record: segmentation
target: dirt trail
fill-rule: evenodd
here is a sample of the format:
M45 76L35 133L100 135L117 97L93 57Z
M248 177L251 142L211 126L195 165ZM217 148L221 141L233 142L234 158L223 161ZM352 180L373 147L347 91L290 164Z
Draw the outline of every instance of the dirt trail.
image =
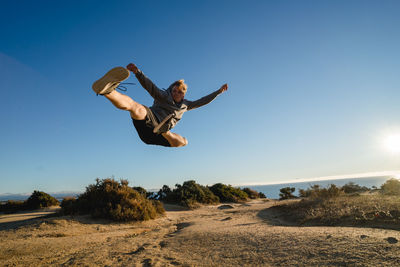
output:
M55 213L61 208L57 206L58 207L51 207L37 211L30 211L20 212L12 214L1 214L0 217L0 227L6 223L20 222L33 219L50 215Z
M152 266L291 266L299 265L314 266L320 265L327 266L347 265L364 266L400 266L400 244L395 241L400 240L400 231L365 228L341 227L302 227L292 226L281 220L277 214L268 210L275 202L254 201L247 204L230 204L230 207L208 206L192 211L170 206L166 216L152 221L128 224L116 224L92 219L88 217L63 217L31 220L24 226L11 223L0 223L0 266L14 265L47 266L51 265Z

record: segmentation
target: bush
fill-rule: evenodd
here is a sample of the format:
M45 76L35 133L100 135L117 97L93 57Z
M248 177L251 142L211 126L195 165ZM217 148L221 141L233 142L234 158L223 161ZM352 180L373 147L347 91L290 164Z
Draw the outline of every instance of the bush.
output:
M76 207L77 199L73 197L67 197L63 199L60 205L61 209L61 212L64 214L71 214L77 213L78 208Z
M12 213L25 210L27 209L24 201L17 201L9 200L5 203L0 205L0 212L8 213Z
M163 200L168 202L168 197L169 199L172 195L172 191L168 185L164 185L158 192L155 196L156 199Z
M218 183L208 188L217 196L218 196L221 202L241 202L245 201L249 198L248 197L247 193L243 191L239 188L232 187L231 185L227 185L220 183Z
M263 198L263 199L267 198L265 194L261 192L257 193L259 194L259 198Z
M332 184L327 188L322 188L318 185L314 185L310 187L310 188L306 190L300 189L299 192L300 197L306 198L310 198L316 200L326 199L338 197L343 195L344 193L343 189L333 184Z
M194 180L185 181L182 185L177 184L175 189L172 192L171 196L173 201L181 204L190 208L194 208L199 204L214 204L219 203L219 198L215 195L213 193L209 188L198 184Z
M381 186L381 192L385 195L400 195L400 181L396 179L393 178L388 180Z
M243 191L247 194L250 199L255 199L260 198L260 195L261 191L260 193L256 191L249 188L243 188L242 191Z
M159 201L146 199L142 194L128 186L128 180L122 180L118 182L110 178L101 180L96 178L96 184L92 184L87 187L85 192L79 196L76 200L70 199L66 199L62 205L62 212L65 214L90 214L94 217L106 218L118 221L146 220L153 219L159 214L165 213Z
M344 192L345 193L347 194L360 193L369 191L370 189L364 186L360 186L360 185L353 183L355 182L350 182L341 187L341 188Z
M0 212L9 213L14 213L20 211L28 210L32 210L58 205L59 201L55 199L55 198L44 192L38 191L35 190L27 200L23 201L17 201L9 200L4 204L0 205Z
M27 209L38 209L51 206L58 205L59 201L45 192L37 191L35 190L32 194L26 201L25 206L26 204Z
M293 195L293 194L295 190L295 188L293 187L284 187L286 188L281 188L280 191L281 193L279 194L280 198L280 200L291 199L295 198L297 197Z
M219 198L212 193L209 188L198 184L194 180L190 180L186 181L181 185L177 183L172 191L166 184L159 191L155 197L156 198L165 202L179 204L191 208L195 208L199 206L199 204L214 204L219 203Z

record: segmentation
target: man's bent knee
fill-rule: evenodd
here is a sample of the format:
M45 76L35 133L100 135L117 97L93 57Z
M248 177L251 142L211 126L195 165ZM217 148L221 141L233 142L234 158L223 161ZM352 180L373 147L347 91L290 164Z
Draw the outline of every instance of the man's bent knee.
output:
M187 139L183 137L184 141L184 144L181 146L185 146L188 145L188 140Z
M171 147L182 147L187 145L188 144L188 140L186 138L182 137L183 140L174 140L173 144L171 144Z
M167 139L171 146L172 147L182 147L187 145L188 144L188 140L186 138L174 133L172 133L168 131L169 132L162 133L163 137Z
M132 118L137 120L141 120L145 119L145 118L147 114L147 110L144 108L145 107L139 104L135 104L137 105L133 105L129 110Z

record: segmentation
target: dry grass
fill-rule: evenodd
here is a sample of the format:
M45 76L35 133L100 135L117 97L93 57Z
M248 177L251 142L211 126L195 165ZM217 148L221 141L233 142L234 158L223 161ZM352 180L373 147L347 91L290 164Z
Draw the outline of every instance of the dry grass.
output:
M280 213L270 207L280 202L258 200L242 204L230 203L231 209L220 209L220 205L213 206L205 205L196 210L191 210L176 206L168 205L166 215L153 220L125 223L114 223L105 219L94 219L88 215L82 216L50 218L40 218L25 221L23 225L9 222L0 226L0 266L400 266L400 232L395 230L352 227L308 227L288 226L281 220Z
M303 225L342 225L355 226L382 227L394 229L400 229L400 196L386 196L378 194L364 194L366 195L344 196L322 199L305 199L276 206L273 208L279 210L286 214L285 218Z

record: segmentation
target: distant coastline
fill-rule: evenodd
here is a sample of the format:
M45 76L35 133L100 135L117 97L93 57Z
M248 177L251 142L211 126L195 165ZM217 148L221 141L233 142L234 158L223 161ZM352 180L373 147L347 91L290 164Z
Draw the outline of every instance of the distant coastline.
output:
M7 200L19 201L23 201L27 199L28 199L31 194L32 193L27 193L25 194L0 194L0 202L9 201ZM63 198L72 196L76 196L82 193L83 192L61 192L57 193L48 193L52 196L58 200L61 201Z
M392 176L372 176L370 177L364 177L346 178L327 180L317 180L300 182L282 183L271 184L263 185L243 185L239 187L242 188L248 187L254 190L264 193L268 198L277 199L279 198L279 193L281 188L288 187L292 187L296 188L295 195L297 195L299 189L306 189L313 185L317 184L323 187L329 186L331 184L342 186L348 183L352 182L361 186L365 186L371 188L374 186L378 188L387 180L394 177Z
M375 186L378 188L388 179L393 178L393 176L384 175L386 176L357 177L351 178L328 179L320 180L314 180L298 182L294 181L293 182L277 183L271 183L255 185L241 185L237 187L243 188L247 187L257 191L265 194L268 198L277 199L279 198L279 190L284 187L295 187L296 189L295 194L297 195L299 189L306 189L313 185L317 184L324 187L329 185L334 184L338 186L342 186L350 182L353 182L361 186L365 186L369 188ZM8 200L23 201L27 199L32 193L25 193L23 194L0 194L0 203ZM56 192L54 193L48 193L52 196L61 201L63 198L71 196L77 196L83 192ZM150 192L156 192L160 189L154 189L152 190L147 190Z

